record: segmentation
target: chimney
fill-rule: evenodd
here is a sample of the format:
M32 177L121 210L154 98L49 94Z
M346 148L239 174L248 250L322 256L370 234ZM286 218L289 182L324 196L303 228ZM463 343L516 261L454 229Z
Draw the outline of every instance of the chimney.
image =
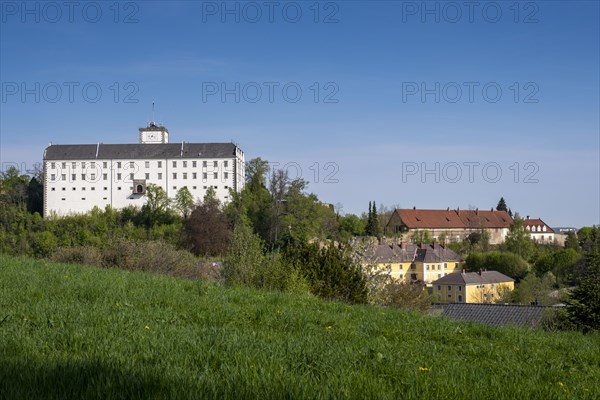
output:
M483 270L479 269L478 273L481 277L482 273L482 271Z
M478 208L476 208L476 215L478 215Z
M527 214L526 219L529 220L530 218L529 214L528 216Z
M492 212L495 210L492 208L489 210Z
M406 250L406 242L402 241L400 244L402 250Z
M413 210L416 210L416 206L413 206Z

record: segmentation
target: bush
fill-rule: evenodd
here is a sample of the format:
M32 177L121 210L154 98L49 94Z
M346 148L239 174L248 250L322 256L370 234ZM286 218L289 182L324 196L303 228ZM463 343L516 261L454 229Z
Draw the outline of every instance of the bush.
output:
M72 247L59 247L50 255L50 259L56 262L91 265L96 266L102 266L102 257L99 250L97 248L89 246L74 246Z
M310 283L311 293L323 298L354 303L366 303L368 299L367 279L362 270L361 266L352 259L349 249L339 247L331 243L328 247L320 248L318 243L307 244L303 243L289 248L284 257L285 263L294 268Z
M394 280L389 283L383 288L380 305L402 309L418 311L424 312L430 309L431 300L425 287L424 284L415 284L397 281Z

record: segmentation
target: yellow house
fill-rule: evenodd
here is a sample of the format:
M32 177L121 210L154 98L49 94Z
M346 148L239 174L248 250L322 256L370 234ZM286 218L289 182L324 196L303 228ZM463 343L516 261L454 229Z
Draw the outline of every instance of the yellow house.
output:
M449 274L437 280L432 283L433 295L436 302L445 303L495 303L502 293L507 290L513 291L514 287L514 279L495 271L463 272Z
M373 265L377 270L384 269L389 271L390 276L394 279L409 282L423 282L430 285L432 281L444 276L461 270L464 263L462 257L446 247L438 244L430 245L418 245L404 242L399 244L382 244L367 252L363 258L363 265Z

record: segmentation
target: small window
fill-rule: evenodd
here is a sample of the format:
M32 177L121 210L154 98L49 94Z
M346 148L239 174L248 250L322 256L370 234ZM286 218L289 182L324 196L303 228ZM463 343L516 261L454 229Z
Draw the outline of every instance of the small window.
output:
M129 177L131 179L129 180L134 180L134 173L131 173Z
M218 173L216 172L214 173L213 174L213 179L218 179Z
M76 174L72 174L71 179L72 181L76 181Z
M186 168L187 168L187 161L185 161L181 162L183 163L183 167Z
M463 300L462 299L462 295L458 295L458 302L462 302Z
M51 191L55 191L55 190L54 186L52 189L51 187Z
M150 179L150 174L149 173L145 173L145 179L148 180Z
M62 162L62 168L65 169L66 167L66 162Z
M67 199L65 198L60 199L63 201L64 201Z
M150 162L149 161L145 161L145 168L150 168Z
M158 164L158 168L162 168L162 161L158 161L157 164Z
M451 291L452 290L452 286L448 286L448 291Z
M81 200L85 201L87 199L85 198L81 198Z
M176 190L177 188L177 186L173 186L173 189Z
M430 269L429 265L426 265L426 270L429 270Z
M107 200L107 197L104 197L103 200Z
M107 174L103 174L103 180L106 180L104 181L108 180L108 175Z
M132 168L135 168L135 162L131 161L129 165L131 169Z
M192 167L195 168L197 167L197 162L195 161L192 162Z
M76 191L76 187L72 187L72 191Z
M203 173L203 180L205 180L206 182L207 178L207 173Z
M218 189L218 186L214 186L214 189Z
M206 191L207 187L208 186L203 186L203 190L204 188Z
M66 191L66 188L64 187L61 188L62 191Z
M436 269L440 270L441 269L441 265L439 263L437 267L439 267Z
M172 163L173 167L177 167L177 161L173 161Z
M173 179L177 179L177 173L173 173L173 175L172 173Z
M76 162L72 162L72 168L75 169L76 167Z
M444 269L447 269L447 263L444 263Z
M195 173L192 173L192 179L195 179L193 180L197 179L197 173L193 172Z
M91 168L95 168L95 162L91 162L90 164Z
M193 186L193 189L196 190L197 188L197 186Z
M462 291L462 286L458 286L458 291Z
M85 191L86 189L86 187L82 187L82 191Z
M162 180L162 173L158 173L158 179L161 180Z
M447 295L449 299L450 298L453 296L450 294Z
M84 169L85 169L86 165L86 163L84 162L81 163L81 168Z
M457 263L455 263L455 269L459 267L459 264Z
M441 289L441 285L438 285L437 287L440 292Z
M121 187L118 187L117 190L120 191L121 191Z
M84 182L86 179L86 174L81 174L81 178Z
M117 168L120 169L121 167L121 162L117 162Z
M94 181L96 180L96 175L95 174L91 174L91 180Z
M228 172L225 172L224 175L224 179L228 179Z
M53 182L56 178L56 175L54 174L51 175L51 179Z
M187 173L183 173L183 179L187 179Z
M104 187L103 190L106 191L109 189L106 187Z
M51 165L51 169L55 169L56 167L56 166L55 162L53 162L49 165Z
M107 168L108 166L107 167L107 162L103 162L103 168Z
M120 181L122 177L122 174L121 173L117 173L117 180Z
M207 167L207 161L203 161L203 167Z
M226 169L228 166L228 161L227 160L225 161L224 162L223 164Z
M213 165L216 169L218 166L218 161L214 161L213 164Z
M95 187L91 187L91 190L94 191L95 191Z

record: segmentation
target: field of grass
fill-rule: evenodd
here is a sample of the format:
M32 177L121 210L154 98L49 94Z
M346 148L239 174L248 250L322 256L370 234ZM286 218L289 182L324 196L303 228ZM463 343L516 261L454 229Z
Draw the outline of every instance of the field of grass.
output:
M313 297L243 289L227 289L211 284L156 275L109 270L0 256L0 399L38 399L45 398L88 399L138 398L149 399L247 398L268 399L303 398L412 399L600 399L600 334L584 336L578 333L552 333L513 328L497 329L393 310L323 301Z

